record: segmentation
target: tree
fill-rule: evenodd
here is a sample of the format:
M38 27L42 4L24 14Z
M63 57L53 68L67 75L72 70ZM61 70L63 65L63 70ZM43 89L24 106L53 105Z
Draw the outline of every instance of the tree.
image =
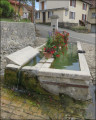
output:
M19 15L19 14L21 6L21 0L19 0L19 4L18 11L18 17Z
M22 3L28 4L32 6L31 13L31 22L35 24L35 0L22 0Z
M14 11L14 9L13 8L7 0L1 0L0 3L0 11L1 9L0 13L1 11L1 16L6 18L11 17L13 17Z

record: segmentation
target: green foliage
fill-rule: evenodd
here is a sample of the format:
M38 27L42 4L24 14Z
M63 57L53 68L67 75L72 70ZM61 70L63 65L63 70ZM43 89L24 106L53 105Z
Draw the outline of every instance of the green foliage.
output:
M77 26L70 28L75 31L80 30L87 30L85 26Z
M2 9L2 17L9 18L7 17L12 17L14 13L14 10L10 4L7 0L1 0L0 5L0 9Z
M54 58L59 57L60 57L60 53L63 53L64 55L64 52L67 48L68 39L69 35L70 34L65 31L61 33L57 31L56 31L53 37L52 33L49 33L49 36L46 44L44 48L44 52L51 53L52 54Z
M0 8L0 18L2 15L2 8Z
M53 42L53 38L49 36L48 35L48 39L46 44L46 48L50 48L54 46L52 44Z

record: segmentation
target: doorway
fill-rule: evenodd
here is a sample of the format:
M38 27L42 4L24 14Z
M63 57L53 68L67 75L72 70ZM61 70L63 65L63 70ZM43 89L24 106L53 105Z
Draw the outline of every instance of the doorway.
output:
M45 23L46 19L46 15L44 11L42 14L43 14L43 23Z

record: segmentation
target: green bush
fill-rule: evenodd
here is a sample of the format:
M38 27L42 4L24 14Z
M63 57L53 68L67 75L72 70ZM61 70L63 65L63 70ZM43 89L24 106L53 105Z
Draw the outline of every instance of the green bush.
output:
M0 8L0 18L2 15L2 8Z
M2 17L6 17L4 18L8 17L6 18L11 17L12 17L14 13L14 9L13 8L7 0L1 0L0 5L1 10L2 8Z
M85 26L74 26L76 27L71 27L71 29L76 31L77 30L87 30Z

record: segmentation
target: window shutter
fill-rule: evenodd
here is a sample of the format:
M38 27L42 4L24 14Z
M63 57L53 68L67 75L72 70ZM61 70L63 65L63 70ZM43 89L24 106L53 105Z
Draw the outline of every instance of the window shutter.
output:
M86 4L86 11L87 9L87 2Z
M76 15L74 12L74 20Z
M70 6L72 6L72 0L70 0Z
M86 14L85 16L85 22L86 20Z
M84 2L83 4L83 11L84 9Z
M48 12L48 19L49 17L49 10Z
M69 18L71 19L71 11L69 14Z
M83 13L82 15L82 21L83 19Z
M76 6L76 0L75 1L75 8Z
M39 13L39 19L40 17L40 11Z

